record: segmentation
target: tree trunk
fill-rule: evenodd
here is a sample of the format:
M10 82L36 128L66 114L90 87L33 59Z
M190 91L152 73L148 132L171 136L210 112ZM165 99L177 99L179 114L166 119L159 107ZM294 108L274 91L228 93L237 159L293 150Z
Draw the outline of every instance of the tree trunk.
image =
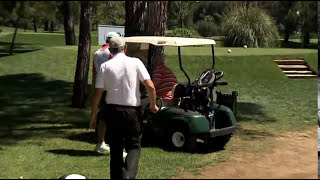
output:
M76 45L76 41L74 27L73 9L72 4L74 2L70 1L63 1L64 5L64 23L65 37L66 45Z
M285 28L284 37L284 43L288 43L289 41L290 36L290 32L286 29Z
M126 1L126 12L125 31L125 35L128 36L142 35L149 36L165 36L165 33L167 21L167 13L168 1ZM155 65L155 60L164 60L164 51L162 47L155 47L151 46L150 50L151 59L151 63L150 61L148 69L150 74L152 74L153 68L154 63Z
M147 1L125 1L125 7L126 11L125 20L125 35L126 37L143 35L145 26L144 23L146 16Z
M309 43L310 45L310 32L303 32L303 47L306 47Z
M317 2L318 6L318 49L320 49L320 1ZM318 64L318 68L320 68L320 67L319 63ZM320 62L319 60L318 58L318 62L319 62ZM320 72L319 73L320 75Z
M318 8L318 52L320 48L320 1L317 2ZM320 77L320 60L318 57L318 77ZM317 125L320 126L320 124Z
M14 44L16 37L18 28L19 20L20 22L20 17L19 15L16 21L15 30L14 34L10 48L9 54L12 55L14 46Z
M44 31L49 31L49 21L47 19L44 24Z
M35 33L37 33L37 22L35 18L33 21L34 29Z
M167 13L168 1L148 1L147 14L146 24L145 29L145 33L143 34L150 36L165 36L166 27L167 23ZM151 53L150 51L151 57L151 67L149 67L150 71L151 75L153 71L157 62L155 61L164 61L164 48L162 47L157 47L155 46L151 48ZM158 17L156 18L151 18L153 17Z
M50 32L53 32L55 27L55 22L52 20L50 23L50 28L49 26L50 30L49 28Z
M73 94L72 101L72 106L76 108L84 108L85 106L88 94L87 92L88 90L88 75L90 60L91 41L90 32L90 23L91 9L91 5L92 1L81 1L80 28L79 40L78 47L78 53L76 69L74 80Z

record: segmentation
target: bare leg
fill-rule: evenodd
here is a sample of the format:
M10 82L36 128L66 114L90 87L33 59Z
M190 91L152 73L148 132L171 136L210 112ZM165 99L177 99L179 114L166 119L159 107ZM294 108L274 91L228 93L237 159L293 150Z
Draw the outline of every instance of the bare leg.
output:
M106 130L106 125L105 121L101 120L99 121L98 130L98 143L103 143L104 141Z
M95 151L99 153L109 153L110 151L109 145L105 144L104 140L106 131L106 122L105 122L100 119L100 120L97 126L97 131L98 141L94 150Z

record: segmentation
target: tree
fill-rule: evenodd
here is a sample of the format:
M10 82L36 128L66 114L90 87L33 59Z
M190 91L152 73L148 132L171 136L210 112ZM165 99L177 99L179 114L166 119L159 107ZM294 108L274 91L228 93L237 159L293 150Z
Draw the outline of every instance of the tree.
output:
M42 1L41 4L42 5L41 10L45 12L45 14L42 21L44 24L44 31L53 31L54 29L55 24L54 23L55 20L57 15L58 15L59 7L58 9L59 5L63 2L59 1ZM38 2L36 3L41 3L39 2Z
M294 7L296 3L296 1L260 1L261 2L257 2L259 7L262 9L266 10L275 20L279 31L283 36L284 39L284 43L288 43L290 38L290 35L294 33L297 30L298 26L298 17L296 11Z
M318 52L320 48L320 2L319 0L317 4L318 6L318 12L317 10L318 16L318 21L317 19L318 23ZM318 75L320 78L320 60L318 57ZM320 125L319 121L320 121L319 119L318 122L318 126L320 126Z
M6 22L13 20L11 17L13 11L16 7L17 6L17 2L15 1L0 1L0 15L1 19L0 20L0 24L4 24ZM16 20L15 18L14 21Z
M191 26L193 23L192 19L193 17L194 10L195 10L197 6L197 2L193 1L171 1L170 0L168 10L169 8L169 13L170 19L174 19L179 26L180 28L184 28L187 25Z
M144 23L146 16L146 6L147 2L145 1L126 1L125 4L125 12L126 10L125 19L125 35L129 37L132 36L143 35L144 31Z
M318 1L318 49L320 49L320 1ZM319 64L318 67L320 67ZM319 62L319 59L318 60Z
M296 5L295 7L297 14L299 17L299 23L301 28L302 40L303 46L310 44L310 37L311 37L310 33L316 32L317 26L317 16L317 1L299 1L294 5Z
M24 17L23 16L25 13L25 2L21 1L17 7L20 7L16 10L19 12L16 12L17 16L18 16L16 21L15 24L15 29L13 38L11 44L9 52L10 55L12 55L15 41L17 33L19 22L20 24L20 19Z
M290 35L296 30L297 30L298 21L298 17L295 10L292 7L294 6L294 2L290 1L287 1L283 2L279 2L286 5L280 7L287 7L283 16L280 14L281 21L284 26L284 41L285 43L289 42ZM281 18L282 17L284 18Z
M96 30L98 26L98 24L113 25L124 25L125 19L125 1L94 1L92 11L93 9L92 20L92 30Z
M78 53L76 69L74 80L73 94L72 101L72 106L76 108L81 108L85 107L86 100L88 95L87 91L88 87L88 75L90 60L91 41L90 32L90 22L91 10L92 1L81 1L81 7L80 28L78 48Z
M167 21L167 13L168 1L126 1L126 6L125 32L126 36L142 35L151 36L165 36L166 27ZM150 46L151 50L150 51L150 56L152 60L163 60L164 55L164 51L162 47ZM148 61L148 67L149 73L152 74L153 66L154 62Z
M64 6L64 25L65 37L66 45L76 45L75 33L74 28L73 11L72 1L65 1L63 2Z
M25 29L28 28L28 25L31 24L33 25L34 32L37 32L38 30L38 23L42 21L42 19L45 15L46 13L43 8L44 7L44 3L42 2L35 3L31 1L27 1L29 2L25 2L25 12L23 20L25 24Z
M220 1L200 1L198 4L197 8L195 10L193 20L195 22L203 20L205 21L209 18L214 20L213 21L217 24L220 24L222 14L224 10L228 5L230 2Z

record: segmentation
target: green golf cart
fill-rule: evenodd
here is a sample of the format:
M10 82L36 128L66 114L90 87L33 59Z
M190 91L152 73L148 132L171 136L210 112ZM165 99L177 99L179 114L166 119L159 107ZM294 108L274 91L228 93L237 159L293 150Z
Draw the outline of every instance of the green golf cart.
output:
M161 108L156 114L149 112L149 104L148 97L142 97L141 101L144 111L144 124L143 139L155 136L166 138L173 148L181 150L192 152L196 149L197 139L207 143L216 143L215 145L224 147L227 142L229 141L236 129L236 120L235 116L236 112L237 94L235 90L230 94L223 94L217 91L217 97L216 101L212 100L215 87L220 86L225 86L229 83L217 81L223 77L224 73L220 71L216 71L214 67L215 63L214 49L215 41L210 39L171 37L141 36L134 37L128 37L124 38L128 47L135 46L148 53L147 62L144 62L149 70L151 69L152 61L149 50L158 46L164 47L169 46L173 46L178 48L179 65L181 70L188 80L186 83L179 83L175 85L172 91L173 100L163 100L161 97L157 98L157 105ZM212 50L212 66L207 69L200 75L198 79L191 81L186 71L183 69L181 55L181 47L192 46L203 46L210 45Z

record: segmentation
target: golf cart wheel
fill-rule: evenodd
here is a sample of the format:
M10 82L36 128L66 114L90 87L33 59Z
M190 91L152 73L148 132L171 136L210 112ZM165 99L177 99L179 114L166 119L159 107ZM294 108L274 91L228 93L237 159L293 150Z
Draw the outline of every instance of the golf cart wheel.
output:
M189 128L176 128L171 131L169 138L170 143L174 149L179 150L190 152L193 152L196 148L196 137L191 134L188 129Z

